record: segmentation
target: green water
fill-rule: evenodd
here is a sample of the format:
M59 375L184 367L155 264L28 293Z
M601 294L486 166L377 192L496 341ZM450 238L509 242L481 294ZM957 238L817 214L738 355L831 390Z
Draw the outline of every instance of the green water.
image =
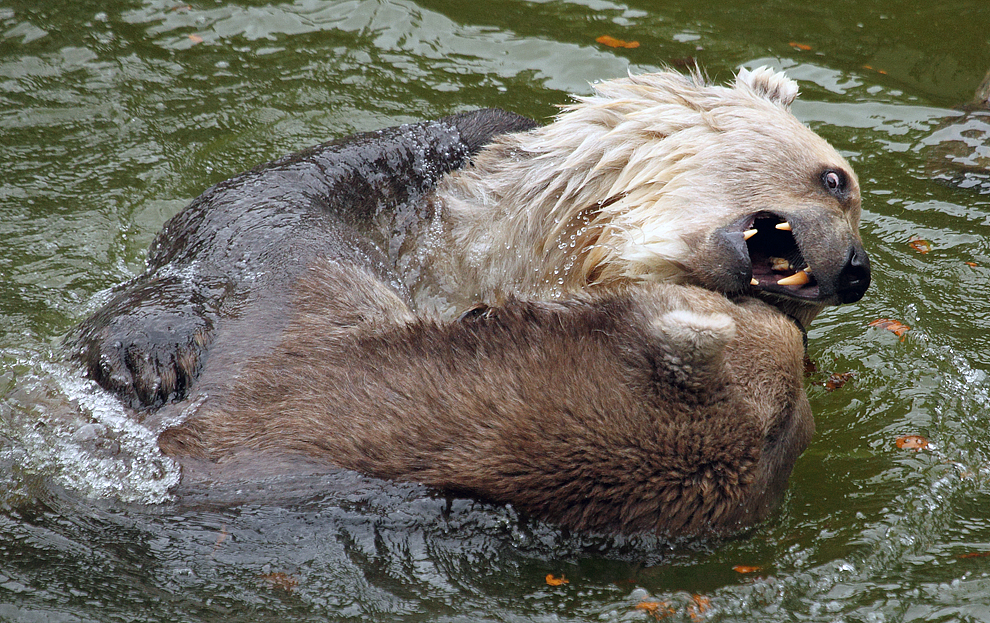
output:
M940 124L971 97L990 65L990 4L965 0L922 3L880 0L797 2L449 2L299 1L0 2L0 621L499 620L653 621L651 613L635 608L643 599L668 602L678 621L990 621L990 486L990 195L934 182L928 160L946 135ZM784 67L803 92L793 111L846 154L860 175L864 196L863 237L872 259L874 284L863 302L823 313L810 334L810 353L818 368L806 381L818 425L814 443L797 463L785 505L774 519L738 541L670 547L650 540L583 539L519 519L513 511L341 475L315 490L248 504L175 504L166 493L178 472L111 402L59 362L58 338L96 307L108 288L141 271L146 247L163 222L212 183L293 150L345 134L492 105L545 120L569 92L588 93L588 82L685 62L696 58L715 80L728 80L739 65ZM922 434L931 444L920 453L895 447L896 438ZM868 323L890 317L912 327L902 338ZM594 42L603 34L641 44L635 49L611 49ZM853 378L833 392L823 386L830 374L850 372ZM931 243L924 255L908 245L913 237ZM566 575L568 584L548 586L546 574ZM759 566L755 573L738 574L735 565ZM700 612L694 594L709 600Z

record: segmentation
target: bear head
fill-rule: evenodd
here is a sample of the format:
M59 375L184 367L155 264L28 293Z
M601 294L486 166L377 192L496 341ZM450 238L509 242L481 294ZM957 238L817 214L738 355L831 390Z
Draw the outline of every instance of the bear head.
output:
M438 189L445 209L449 210L455 240L470 241L470 260L457 270L476 270L481 291L497 289L506 274L524 296L636 282L657 281L698 285L731 296L757 296L807 325L824 306L859 301L870 283L870 264L858 231L861 210L860 187L853 169L833 147L794 117L788 109L798 93L797 84L782 74L761 68L739 71L733 86L710 85L697 73L687 76L670 70L598 83L592 96L578 97L548 126L502 137L472 160L472 166L451 175Z

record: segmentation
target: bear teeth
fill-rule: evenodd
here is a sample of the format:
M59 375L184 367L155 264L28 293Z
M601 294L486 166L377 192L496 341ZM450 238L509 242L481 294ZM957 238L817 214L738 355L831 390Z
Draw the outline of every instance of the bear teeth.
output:
M743 232L743 236L744 240L748 240L758 233L758 229L752 228L754 229L749 229Z
M788 277L783 278L777 281L777 285L788 286L797 286L804 285L810 282L810 269L805 269L800 271L799 271Z
M792 231L792 227L789 222L785 221L776 224L775 227L776 229L784 231Z
M771 267L771 269L776 272L784 272L792 270L792 266L789 260L785 258L775 257L768 257Z

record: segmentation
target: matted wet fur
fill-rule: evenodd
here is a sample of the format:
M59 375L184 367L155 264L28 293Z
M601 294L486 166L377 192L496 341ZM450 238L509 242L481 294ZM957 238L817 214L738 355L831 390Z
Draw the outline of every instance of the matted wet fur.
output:
M860 195L856 176L842 157L788 112L798 86L780 74L763 68L740 72L732 86L719 86L671 71L601 82L593 96L579 97L546 127L504 111L486 110L349 137L282 158L214 186L167 223L151 247L147 271L116 290L109 302L83 323L70 341L89 376L136 408L153 408L185 398L202 376L207 356L236 362L242 354L217 355L216 348L266 350L282 328L294 281L318 255L368 265L417 312L450 318L476 303L496 304L510 296L545 301L577 291L619 289L630 283L658 281L699 285L729 296L759 296L807 326L823 306L859 300L870 283L869 261L859 238Z
M417 245L422 259L412 272L419 280L410 283L421 308L438 290L458 305L508 294L544 299L571 291L648 281L694 284L730 295L751 295L767 300L807 326L824 306L859 301L870 283L869 261L858 234L861 207L858 180L848 163L828 143L797 120L788 109L798 93L796 82L762 67L753 71L741 70L732 86L709 85L698 73L688 76L673 72L637 75L598 83L593 96L579 97L548 125L525 132L498 136L465 167L444 176L432 198L439 221Z
M801 331L823 306L859 300L869 284L869 262L858 235L859 185L845 160L788 112L798 87L779 73L741 70L732 86L711 86L699 76L664 72L602 82L544 127L505 111L486 110L349 137L276 160L214 186L166 223L150 249L147 271L120 287L68 340L90 378L119 396L151 427L166 427L159 445L183 463L184 478L228 478L240 473L344 467L514 504L533 514L573 528L689 534L728 532L756 521L772 508L814 427L801 384Z
M383 478L407 480L512 506L570 529L690 535L734 532L764 517L779 501L796 458L810 441L814 426L802 382L803 337L793 322L753 298L735 303L702 289L661 284L638 286L626 292L548 302L509 301L504 307L476 310L459 320L440 322L416 318L399 298L365 270L328 263L316 266L299 284L292 316L276 349L249 362L236 382L220 395L210 395L185 424L165 431L159 443L164 451L183 460L186 478L226 479L246 463L291 464L292 460L340 466ZM327 290L350 292L343 309L327 309Z

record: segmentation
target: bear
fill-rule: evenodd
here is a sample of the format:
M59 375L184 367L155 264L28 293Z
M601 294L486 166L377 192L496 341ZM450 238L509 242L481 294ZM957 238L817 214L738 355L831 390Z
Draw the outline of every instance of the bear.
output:
M453 321L422 318L365 267L322 261L297 283L292 314L279 344L266 355L250 359L241 376L230 384L200 386L192 397L197 413L160 434L159 445L166 454L181 458L184 482L223 482L290 464L295 472L330 464L384 479L418 482L450 493L511 505L526 515L580 532L704 536L732 534L761 520L780 502L793 464L811 440L815 424L803 385L803 334L794 322L762 301L748 297L733 303L720 294L692 286L652 283L606 293L579 294L552 301L507 300L502 307L477 306ZM328 288L348 293L327 305ZM158 417L173 418L172 405L157 412Z
M241 468L299 470L331 465L515 504L539 517L578 529L689 534L737 529L763 517L779 496L813 426L801 383L801 335L823 306L859 301L870 283L869 260L858 234L860 198L857 178L842 156L788 112L798 86L780 73L741 70L732 86L711 85L700 75L664 71L600 83L594 96L578 98L545 127L506 111L488 109L352 136L283 157L213 186L166 223L149 250L147 270L122 286L68 338L72 355L96 383L119 396L136 417L161 433L160 448L183 463L184 477L229 478ZM346 441L327 432L348 426ZM537 457L552 440L556 455Z
M824 306L859 301L870 284L869 261L858 232L861 209L859 183L850 166L827 142L799 122L787 109L799 92L796 83L766 68L739 71L734 88L707 85L701 76L666 71L598 83L595 96L579 98L550 124L527 132L500 135L465 166L441 178L433 197L435 215L403 272L415 279L409 284L420 306L438 290L461 306L477 299L495 299L506 290L525 297L543 298L564 292L641 281L696 284L731 296L751 293L772 303L807 327Z
M798 86L784 75L764 68L740 71L732 87L709 85L699 73L658 72L599 83L594 96L579 98L547 126L500 110L481 110L332 141L268 163L212 187L166 223L149 250L146 271L121 287L68 340L88 376L138 410L185 399L222 330L226 348L236 342L252 353L268 348L283 326L292 284L318 256L336 257L370 265L418 312L450 317L479 302L497 304L507 296L544 300L583 290L610 289L648 280L697 285L731 296L752 295L769 302L806 328L823 306L856 302L870 285L870 265L858 232L861 205L857 178L842 156L788 112Z

